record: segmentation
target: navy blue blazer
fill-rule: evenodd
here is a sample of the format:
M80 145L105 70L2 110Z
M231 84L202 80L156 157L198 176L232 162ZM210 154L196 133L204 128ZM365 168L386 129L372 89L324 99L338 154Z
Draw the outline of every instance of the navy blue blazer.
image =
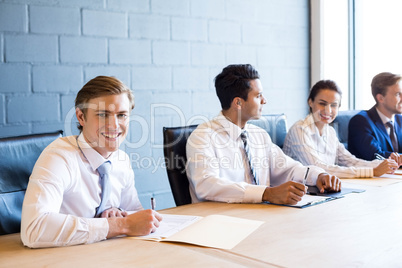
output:
M402 149L402 115L395 115L395 119L394 126L398 141L398 148L393 148L389 135L388 135L385 127L374 106L369 111L362 111L350 119L348 130L348 150L354 155L359 158L367 160L371 160L375 159L375 152L387 158L393 152L397 152L401 153Z

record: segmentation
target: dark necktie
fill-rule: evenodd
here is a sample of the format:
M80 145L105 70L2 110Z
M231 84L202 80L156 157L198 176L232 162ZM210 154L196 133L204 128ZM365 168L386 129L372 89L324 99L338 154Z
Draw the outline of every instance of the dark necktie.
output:
M96 210L96 216L99 217L105 209L106 204L108 200L109 200L111 187L109 177L109 173L111 166L111 161L107 161L102 164L102 165L98 167L97 171L99 172L100 179L102 192L101 193L101 202L99 206Z
M245 151L250 169L250 175L256 185L258 185L258 181L255 169L253 167L251 159L252 159L251 154L249 148L247 139L248 135L247 131L243 131L240 135L241 138L243 142Z
M396 135L394 129L393 123L394 122L390 121L386 123L387 125L390 129L390 137L393 148L394 153L399 151L398 148L398 143Z

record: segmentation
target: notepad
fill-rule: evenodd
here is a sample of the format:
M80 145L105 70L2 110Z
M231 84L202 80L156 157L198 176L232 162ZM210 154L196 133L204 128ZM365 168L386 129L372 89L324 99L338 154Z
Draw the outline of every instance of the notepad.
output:
M322 196L305 194L302 198L302 200L297 203L293 205L285 204L278 204L266 202L266 203L271 204L284 206L300 208L303 208L316 205L319 204L336 199L336 198L328 196Z
M294 205L287 205L289 206L301 208L309 206L311 206L326 202L332 200L336 199L335 198L326 196L319 196L306 194L301 198L303 199L296 204Z
M343 181L350 183L363 185L380 187L402 182L402 180L400 179L389 178L383 177L376 177L372 178L358 178L360 179L352 178L342 178Z
M157 231L146 236L132 237L134 239L152 240L161 242L165 241L170 242L177 242L193 244L208 247L227 249L232 249L265 222L220 215L210 215L205 217L180 215L161 214L163 218L160 226Z
M401 181L402 177L401 174L394 173L396 174L383 174L383 175L379 177L374 177L377 178L387 178L396 179L400 179Z
M307 191L309 195L327 196L329 197L338 198L342 198L344 195L352 193L361 193L366 191L363 189L350 188L344 187L342 185L342 187L341 191L337 192L333 192L329 191L330 192L325 191L322 194L320 191L316 186L308 186L308 190Z
M402 169L397 169L399 170L396 170L394 174L398 175L402 175Z

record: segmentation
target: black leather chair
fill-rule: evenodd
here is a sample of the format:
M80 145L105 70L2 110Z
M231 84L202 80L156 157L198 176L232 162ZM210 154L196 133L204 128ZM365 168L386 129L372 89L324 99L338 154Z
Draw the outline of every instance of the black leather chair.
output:
M187 160L186 153L186 146L187 140L191 133L196 129L197 125L189 125L191 126L175 127L164 127L163 130L165 164L170 185L175 202L177 206L183 205L191 203L191 198L189 190L189 181L186 174L186 169L185 169Z
M338 115L335 119L331 124L334 128L338 136L339 141L343 144L344 144L345 148L348 148L348 127L350 119L359 112L361 111L359 110L349 110L347 111L339 111Z
M281 148L283 147L284 141L287 134L287 122L285 114L270 114L266 115L262 115L260 119L256 120L250 120L249 123L253 124L262 128L267 131L271 138L273 143L277 145Z
M27 184L33 168L39 156L45 147L57 138L62 136L62 131L52 133L28 135L18 137L0 138L0 235L12 233L20 232L20 228L22 205Z

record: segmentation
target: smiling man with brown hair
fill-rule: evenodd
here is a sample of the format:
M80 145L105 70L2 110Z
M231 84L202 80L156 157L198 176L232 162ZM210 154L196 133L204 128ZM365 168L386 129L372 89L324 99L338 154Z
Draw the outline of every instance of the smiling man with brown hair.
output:
M162 217L154 210L142 210L134 184L134 173L131 167L128 155L118 148L127 136L129 124L129 117L134 105L134 99L131 90L114 77L98 76L87 83L78 93L76 99L76 114L79 124L80 135L59 138L45 149L36 163L29 181L23 205L21 228L21 237L24 244L29 247L51 247L91 243L120 235L146 235L156 230ZM130 215L125 211L134 211Z

